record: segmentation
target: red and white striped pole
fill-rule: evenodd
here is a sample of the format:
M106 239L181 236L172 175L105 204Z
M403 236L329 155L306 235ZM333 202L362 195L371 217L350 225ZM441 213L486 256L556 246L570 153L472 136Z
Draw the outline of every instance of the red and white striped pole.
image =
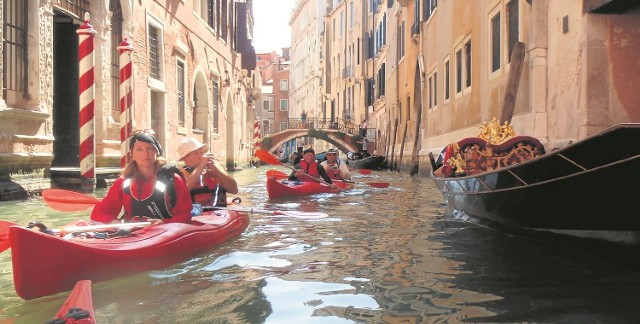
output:
M80 172L83 178L92 178L95 185L95 139L94 134L95 130L94 123L94 101L95 97L94 78L94 39L96 32L89 22L90 16L87 11L84 18L84 22L77 31L79 38L79 102L80 110L79 114L80 142L79 154L80 160Z
M120 131L121 145L121 167L125 167L129 160L127 140L131 134L132 130L131 105L132 101L132 61L131 56L133 49L127 38L124 38L118 47L119 57L119 72L120 116L120 121L121 127Z
M254 124L254 133L253 137L254 141L254 152L259 149L260 149L261 140L260 131L260 120L257 115L256 117L255 115Z

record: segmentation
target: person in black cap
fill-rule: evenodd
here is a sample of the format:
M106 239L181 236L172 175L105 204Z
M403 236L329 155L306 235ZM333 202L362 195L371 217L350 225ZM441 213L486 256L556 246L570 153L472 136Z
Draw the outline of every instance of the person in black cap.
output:
M102 201L96 204L91 214L92 222L109 223L118 220L118 216L124 207L123 219L127 221L137 221L141 218L146 218L154 224L166 222L190 222L192 205L188 188L186 182L178 168L173 165L168 164L162 156L164 152L160 144L150 131L136 132L130 139L129 145L131 161L125 168L121 176L115 181Z
M332 180L328 175L325 170L315 159L315 152L312 148L308 148L303 151L303 157L301 161L293 167L296 169L290 174L288 179L294 181L294 180L307 181L315 181L320 177L325 180L325 183L332 184ZM306 174L307 176L303 176Z

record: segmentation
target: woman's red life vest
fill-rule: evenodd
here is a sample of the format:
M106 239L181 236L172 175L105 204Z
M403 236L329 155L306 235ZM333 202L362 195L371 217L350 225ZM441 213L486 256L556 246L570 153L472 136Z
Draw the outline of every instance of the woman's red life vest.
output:
M131 178L127 178L123 183L123 206L131 206L130 211L131 215L124 215L125 219L130 219L133 215L156 219L171 218L172 216L168 193L166 184L158 180L156 180L153 191L147 197L134 197L131 192L132 188L134 184ZM139 192L138 189L139 183L135 183L135 190ZM125 213L128 213L128 208L125 208Z

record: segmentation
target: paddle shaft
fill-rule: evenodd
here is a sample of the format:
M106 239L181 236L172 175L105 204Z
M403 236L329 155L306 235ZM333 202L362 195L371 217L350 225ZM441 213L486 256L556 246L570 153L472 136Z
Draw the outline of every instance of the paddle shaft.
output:
M49 229L54 233L61 236L71 233L77 233L108 230L117 229L131 229L137 227L146 227L151 225L151 222L136 222L132 223L105 224L90 225L84 226L69 226Z
M304 218L321 218L328 217L328 214L320 212L309 212L287 211L275 210L275 211L259 209L251 208L239 208L235 207L233 208L213 206L207 206L202 209L205 211L226 210L233 211L251 213L271 215L277 215L293 217Z

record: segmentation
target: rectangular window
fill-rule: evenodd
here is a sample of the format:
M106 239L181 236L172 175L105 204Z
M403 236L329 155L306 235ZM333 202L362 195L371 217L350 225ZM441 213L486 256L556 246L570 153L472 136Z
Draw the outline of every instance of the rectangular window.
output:
M462 90L462 50L458 49L455 54L456 76L456 93L460 93Z
M336 28L336 20L337 19L333 18L332 23L332 32L333 40L335 40L336 32L335 34Z
M468 40L465 44L464 48L465 52L465 88L467 88L471 86L472 80L472 62L471 57L472 59L472 53L471 40Z
M404 56L404 49L405 37L404 39L405 32L404 34L405 28L405 21L402 21L401 25L399 26L398 27L398 37L397 35L398 43L398 60L402 59Z
M280 111L287 111L288 109L288 100L286 99L281 99L280 102Z
M350 3L349 15L350 17L349 16L350 23L349 21L350 27L351 28L353 28L355 22L354 13L355 15L354 3L352 0Z
M160 30L154 26L149 25L148 29L149 37L148 35L149 61L149 72L151 77L159 80L161 79L161 37Z
M3 98L7 100L7 92L13 91L21 93L24 96L28 96L28 51L27 42L28 28L27 7L28 1L22 0L5 0L4 2L3 65Z
M220 37L225 41L227 41L227 29L229 25L228 18L228 11L227 9L228 5L226 0L220 1L221 3L221 10L220 17L221 15L220 32Z
M501 45L500 36L500 13L497 13L491 20L491 71L494 72L500 69L501 61L500 49Z
M428 78L428 88L429 92L428 99L428 107L430 110L433 106L432 102L433 104L432 95L433 97L432 84L433 80L431 74Z
M437 73L434 69L433 76L433 106L436 107L437 105L437 92Z
M424 9L423 16L423 21L427 21L428 20L435 10L437 6L437 0L424 0L423 11Z
M110 11L112 12L111 21L111 37L110 35L111 43L111 87L112 109L111 115L115 118L117 122L120 122L120 79L119 75L120 71L120 66L119 62L120 58L118 47L122 39L122 28L123 20L122 11L119 2L115 1L110 1Z
M339 16L340 30L340 36L343 36L344 34L344 13L345 12L341 11Z
M447 59L445 62L444 67L445 77L444 81L445 101L449 99L450 97L450 61Z
M286 80L280 80L280 90L283 91L288 91L288 81Z
M183 60L178 60L177 63L176 73L177 83L176 96L177 94L178 118L178 126L185 126L185 114L186 116L185 107L186 107L185 102L185 64Z
M519 17L518 0L512 0L507 4L508 24L508 59L510 64L511 54L513 50L515 45L519 40Z
M207 1L207 20L208 24L211 28L215 29L216 25L216 5L214 0L206 0ZM206 1L204 0L202 0L202 1Z
M263 109L268 111L270 108L270 101L266 100L264 100L263 103Z
M219 84L217 80L214 80L212 83L213 105L212 103L213 111L213 133L218 133L219 131Z

